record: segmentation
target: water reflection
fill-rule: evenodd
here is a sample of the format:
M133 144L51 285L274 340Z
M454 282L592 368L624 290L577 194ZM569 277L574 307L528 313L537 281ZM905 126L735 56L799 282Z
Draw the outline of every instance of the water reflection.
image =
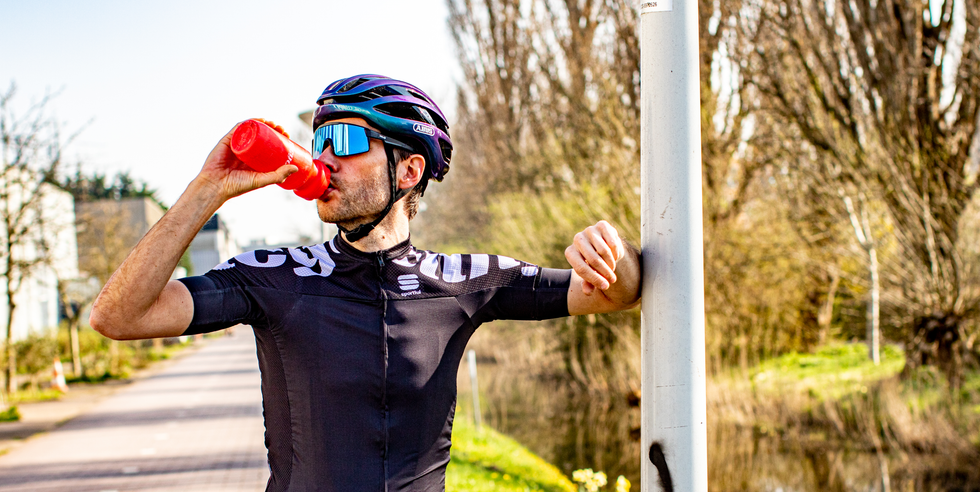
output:
M807 492L812 491L898 491L905 492L952 491L980 491L980 464L975 458L876 452L872 449L849 449L847 445L818 434L798 435L781 435L763 427L713 422L709 411L708 441L709 481L711 491ZM599 394L581 394L552 381L542 381L507 373L494 364L481 364L479 376L484 420L491 426L513 437L570 476L575 469L588 468L605 471L609 477L624 475L634 483L634 490L639 490L640 463L639 433L640 411L624 398L612 398ZM467 374L460 372L460 407L471 406Z

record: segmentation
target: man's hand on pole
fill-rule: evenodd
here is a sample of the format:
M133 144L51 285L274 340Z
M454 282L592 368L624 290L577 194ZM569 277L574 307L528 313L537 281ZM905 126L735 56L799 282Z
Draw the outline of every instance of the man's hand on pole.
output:
M639 301L640 276L638 251L622 240L617 230L604 219L594 225L588 227L574 236L572 244L565 249L565 256L574 271L569 298L569 310L571 314L581 314L613 311L630 308Z

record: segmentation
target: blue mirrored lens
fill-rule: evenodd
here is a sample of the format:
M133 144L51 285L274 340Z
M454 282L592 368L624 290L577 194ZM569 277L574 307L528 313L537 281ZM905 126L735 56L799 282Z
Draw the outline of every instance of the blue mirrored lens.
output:
M360 154L368 151L370 147L368 137L363 127L341 123L320 126L314 133L312 153L314 159L319 158L328 145L332 146L334 155L340 157Z

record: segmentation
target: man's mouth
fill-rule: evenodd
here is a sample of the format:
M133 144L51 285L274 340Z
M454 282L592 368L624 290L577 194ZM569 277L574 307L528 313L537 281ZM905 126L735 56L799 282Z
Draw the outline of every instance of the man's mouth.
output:
M320 200L325 202L328 198L336 189L333 185L333 183L331 183L324 192L319 199Z

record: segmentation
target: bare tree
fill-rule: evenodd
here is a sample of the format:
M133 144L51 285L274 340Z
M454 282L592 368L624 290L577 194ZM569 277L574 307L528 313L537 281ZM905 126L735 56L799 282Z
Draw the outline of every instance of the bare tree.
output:
M576 228L601 217L613 220L629 238L639 239L639 67L638 16L635 4L622 0L449 0L450 20L466 82L459 92L458 120L452 131L457 150L447 187L434 188L430 200L438 205L422 216L426 237L439 237L452 246L460 246L459 233L448 224L470 223L466 237L471 246L519 253L529 260L562 264L563 243ZM746 139L769 138L750 117L756 98L745 78L742 60L746 57L750 39L741 39L737 20L744 7L744 0L700 1L702 140L706 264L708 271L709 350L714 350L713 363L749 352L751 344L773 339L778 347L799 349L802 337L763 336L752 332L759 323L758 313L779 313L766 322L769 329L784 330L786 318L800 312L805 282L797 282L792 294L765 295L776 286L761 277L762 270L753 262L762 246L773 256L787 255L775 249L799 246L782 241L756 241L758 231L744 231L746 206L757 198L759 177L777 156L754 150L767 145L746 146ZM587 346L607 347L622 337L635 336L634 318L613 321L606 317L580 318L558 326L567 373L580 381L602 372L602 368L583 359ZM731 334L745 332L739 351L729 351ZM745 297L745 282L755 282L759 295ZM766 227L768 217L757 219Z
M868 260L868 269L869 297L867 303L867 317L866 340L869 352L869 357L875 366L880 363L880 285L879 264L877 254L877 245L871 225L866 200L860 198L859 203L860 208L856 209L851 198L842 192L843 198L857 241L867 254Z
M16 88L12 86L0 96L0 142L3 166L0 170L0 278L4 280L3 300L7 303L6 334L7 366L5 370L8 393L16 390L16 354L13 344L13 325L17 307L17 294L25 282L38 267L49 263L53 230L44 209L46 198L56 188L50 184L61 163L63 143L58 125L45 111L51 97L46 97L28 107L24 114L18 114L12 106Z
M889 286L899 292L903 302L893 307L906 331L907 372L924 363L941 365L955 386L959 380L959 342L963 337L963 321L977 316L979 299L965 294L957 245L962 214L978 186L969 165L969 148L977 135L980 100L980 3L970 0L904 0L839 2L832 0L757 0L744 19L755 40L754 81L765 99L765 109L790 125L799 142L800 155L812 155L828 161L841 185L851 186L884 203L903 256L892 267L901 274Z
M65 318L69 335L69 346L72 359L73 376L78 377L83 376L83 371L80 348L80 338L79 331L83 314L97 296L99 291L99 285L93 277L85 278L58 279L58 292L59 300L65 311Z

